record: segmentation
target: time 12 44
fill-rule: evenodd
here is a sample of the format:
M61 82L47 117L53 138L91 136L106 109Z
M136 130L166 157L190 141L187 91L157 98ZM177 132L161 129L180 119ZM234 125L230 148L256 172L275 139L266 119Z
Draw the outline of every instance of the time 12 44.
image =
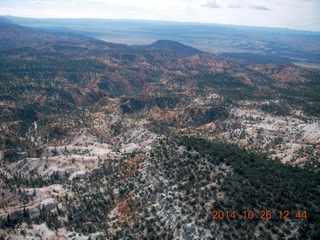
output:
M277 214L275 214L270 210L260 210L258 214L251 210L248 211L246 210L242 212L242 215L237 214L237 212L233 210L234 211L222 210L214 210L213 213L213 219L237 219L241 216L242 218L251 220L252 219L271 219ZM291 212L287 210L281 210L279 211L278 212L278 217L281 219L295 218L298 219L307 219L307 211L303 211L299 210L295 212Z

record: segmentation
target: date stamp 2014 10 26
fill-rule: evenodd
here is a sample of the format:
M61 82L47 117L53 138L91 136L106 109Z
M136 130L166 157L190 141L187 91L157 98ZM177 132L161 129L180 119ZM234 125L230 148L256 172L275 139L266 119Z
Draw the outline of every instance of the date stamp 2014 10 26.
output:
M241 214L236 212L235 210L230 211L226 210L214 210L213 213L213 219L250 219L248 220L258 219L262 220L265 219L269 220L275 217L282 219L307 219L307 211L305 210L292 211L286 210L275 211L269 210L262 210L258 211L248 210L244 210Z

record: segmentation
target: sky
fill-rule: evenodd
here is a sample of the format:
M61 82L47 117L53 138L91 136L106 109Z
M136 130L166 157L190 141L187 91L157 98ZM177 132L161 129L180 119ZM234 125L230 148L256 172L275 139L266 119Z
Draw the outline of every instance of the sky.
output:
M253 26L277 27L304 30L320 31L320 0L0 0L0 15L6 15L37 18L93 18L116 19L130 19L161 20L187 22L214 23Z

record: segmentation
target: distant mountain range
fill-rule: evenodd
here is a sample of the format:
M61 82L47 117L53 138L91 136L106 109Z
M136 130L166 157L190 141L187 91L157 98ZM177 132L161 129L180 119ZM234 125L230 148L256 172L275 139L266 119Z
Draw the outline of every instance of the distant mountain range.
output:
M10 20L4 17L0 17L0 23L4 23L13 24L15 23L11 21Z
M266 63L282 63L286 62L305 66L316 67L320 65L320 33L277 28L253 27L229 25L186 23L158 21L126 20L98 19L39 19L5 16L5 18L14 23L24 26L31 27L51 32L60 32L77 34L109 42L131 44L148 45L160 39L176 41L206 52L210 52L218 54L223 53L241 53L237 57L245 60L261 62L261 58ZM252 55L246 55L247 52Z
M82 36L75 36L75 34L67 34L63 33L55 34L42 31L31 28L25 27L15 24L10 21L6 21L6 19L0 19L0 48L16 47L21 46L28 46L37 45L37 47L41 47L41 45L46 44L52 42L61 41L76 42L83 41L89 38Z
M83 36L70 33L52 33L32 28L24 27L13 23L5 18L0 18L0 48L31 46L33 45L38 48L46 44L60 41L73 42L82 42L90 40L95 41L97 40ZM197 49L180 43L175 41L167 40L159 40L149 45L144 46L147 49L151 49L168 50L180 54L184 56L189 56L204 53L204 52Z

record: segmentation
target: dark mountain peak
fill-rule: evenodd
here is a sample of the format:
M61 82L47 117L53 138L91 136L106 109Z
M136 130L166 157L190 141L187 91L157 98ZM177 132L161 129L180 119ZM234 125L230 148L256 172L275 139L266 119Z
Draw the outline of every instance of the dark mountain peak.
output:
M163 49L167 49L181 54L185 56L189 56L203 53L202 51L192 47L182 44L182 43L170 40L159 40L147 46L149 48Z

